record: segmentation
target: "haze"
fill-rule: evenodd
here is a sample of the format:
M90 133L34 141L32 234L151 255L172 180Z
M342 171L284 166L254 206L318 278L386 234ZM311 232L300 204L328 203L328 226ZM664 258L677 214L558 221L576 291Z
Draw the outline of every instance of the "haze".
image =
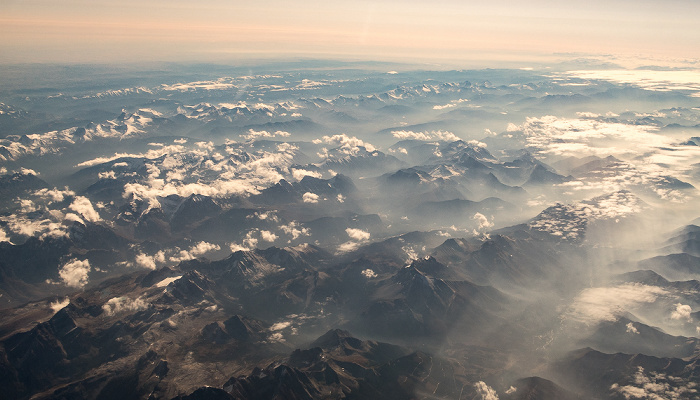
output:
M171 1L8 1L0 1L0 63L58 62L65 63L111 63L153 61L237 61L248 58L304 57L454 63L496 62L550 60L554 53L612 54L618 57L650 57L672 59L697 59L700 40L700 3L691 0L655 1L613 1L563 2L539 0L526 2L512 1L465 2L455 1L355 1L331 2L306 0L291 3L282 1L250 2L205 1L201 2Z

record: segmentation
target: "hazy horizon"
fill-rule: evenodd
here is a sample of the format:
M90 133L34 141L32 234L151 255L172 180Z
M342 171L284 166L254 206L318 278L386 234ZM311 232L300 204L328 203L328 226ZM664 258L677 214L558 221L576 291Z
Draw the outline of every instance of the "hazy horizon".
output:
M700 11L700 3L684 0L665 2L595 1L584 4L565 4L541 0L526 5L508 1L466 4L454 1L432 2L428 5L416 1L344 2L330 4L308 0L291 5L277 1L252 5L213 1L191 4L181 1L132 2L72 1L57 3L41 1L0 1L0 63L89 63L180 62L238 62L245 60L300 58L409 62L475 66L509 65L514 62L550 62L562 54L605 55L626 59L652 59L663 65L678 64L697 65L700 26L696 17Z

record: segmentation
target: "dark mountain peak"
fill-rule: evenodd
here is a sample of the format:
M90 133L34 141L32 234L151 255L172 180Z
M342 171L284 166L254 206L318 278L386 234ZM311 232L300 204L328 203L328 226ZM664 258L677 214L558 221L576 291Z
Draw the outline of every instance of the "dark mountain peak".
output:
M427 275L438 278L445 278L452 274L449 268L435 259L433 256L427 256L429 257L414 260L410 266L421 272Z
M73 317L75 315L75 311L76 307L69 305L58 311L48 322L48 323L58 337L63 337L77 327L77 325Z
M541 164L536 164L531 173L525 185L539 185L548 184L546 185L560 184L567 181L573 179L570 177L565 177L551 171Z
M37 190L49 187L49 184L32 173L29 172L25 173L16 173L8 175L0 175L0 199L5 203L18 196L31 190Z
M584 398L565 389L550 380L534 376L517 380L514 384L515 391L507 394L503 399L516 400L581 400Z
M481 171L487 171L491 169L485 165L470 154L463 154L455 161L459 165L470 170Z
M430 175L426 172L413 168L404 168L406 169L401 169L393 173L386 176L386 180L390 183L395 184L403 184L407 183L412 184L419 184L426 180L430 180Z
M649 285L658 286L667 286L669 283L669 281L654 271L648 269L646 270L639 270L625 273L617 275L614 278L615 281L620 282L634 282L641 283Z
M332 329L327 332L321 336L311 343L311 347L319 347L325 349L331 349L336 347L341 346L348 340L357 341L359 342L360 340L353 337L348 331L339 329Z
M261 336L266 329L266 326L263 322L239 315L235 315L222 322L228 334L233 338L237 340L249 340L252 338Z
M320 393L317 387L304 372L284 364L274 366L270 366L265 369L255 368L249 376L229 379L223 386L225 392L229 393L234 399L254 400L273 399L309 400L319 398Z

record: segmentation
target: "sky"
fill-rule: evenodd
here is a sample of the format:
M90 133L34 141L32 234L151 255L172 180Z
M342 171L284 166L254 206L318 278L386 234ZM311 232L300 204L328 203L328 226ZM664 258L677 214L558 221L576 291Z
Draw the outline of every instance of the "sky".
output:
M336 1L299 0L294 2L274 0L248 1L204 0L200 1L166 0L139 1L69 0L0 0L0 63L58 62L63 63L103 63L153 61L227 61L248 58L278 58L299 57L359 60L441 62L481 59L488 60L537 59L559 54L597 54L677 60L700 60L700 2L693 0L615 0L561 1L547 0L515 1L506 0L472 1L445 0L423 1L414 0Z

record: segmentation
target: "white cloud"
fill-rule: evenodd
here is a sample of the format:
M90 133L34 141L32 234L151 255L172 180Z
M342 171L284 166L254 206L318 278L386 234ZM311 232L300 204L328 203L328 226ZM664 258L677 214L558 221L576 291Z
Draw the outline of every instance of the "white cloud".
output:
M452 108L456 106L456 104L452 103L447 103L449 104L441 105L437 105L433 106L433 109L436 110L440 110L450 108Z
M260 232L261 238L264 241L269 242L273 242L278 239L277 235L269 231L265 230L261 230Z
M23 213L30 213L35 211L38 209L32 200L28 199L19 199L22 214Z
M670 295L663 288L635 283L628 283L617 286L589 288L582 290L576 297L564 317L590 325L603 321L616 321L623 313L632 311L647 304L655 302L657 298Z
M408 130L399 130L391 132L394 137L398 139L410 139L424 141L430 141L437 140L441 141L452 142L460 140L460 138L453 133L448 131L437 130L431 131L422 131L416 132Z
M378 276L372 269L366 269L362 271L361 270L361 274L366 278L369 279L374 278Z
M269 132L264 130L260 131L256 131L252 129L249 129L248 134L241 136L249 140L257 139L262 138L285 137L289 137L291 134L288 132L279 130L275 132Z
M292 322L288 321L284 321L282 322L278 322L274 324L269 328L271 332L272 331L277 331L282 330L290 326Z
M304 203L309 203L313 204L318 203L319 197L316 193L307 192L302 195L302 199Z
M629 322L626 326L626 332L629 333L635 334L639 334L639 332L632 322Z
M364 142L356 137L351 137L345 134L337 134L332 136L323 136L320 141L314 141L314 143L320 143L322 142L339 146L338 150L346 154L355 155L360 151L360 147L363 147L370 152L377 150L372 144Z
M677 376L673 376L658 372L653 372L646 374L643 367L639 366L631 381L628 385L613 384L609 389L620 394L626 399L668 400L689 399L696 398L698 391L698 385L691 377L690 379Z
M657 133L659 127L648 125L635 125L592 119L571 119L552 116L545 116L537 118L527 118L525 123L520 126L508 127L517 131L522 131L526 137L526 144L540 153L564 156L614 155L619 157L640 155L651 149L671 145L673 140Z
M155 258L142 253L139 253L135 258L135 262L137 266L147 269L154 270L156 269L156 263Z
M286 225L281 225L280 228L285 234L292 236L292 240L296 240L298 238L302 236L307 236L310 234L310 230L308 228L302 227L297 222L293 221Z
M360 229L350 228L346 228L346 232L351 239L358 241L362 241L369 240L370 236L370 232L364 231Z
M676 309L671 313L671 319L682 320L680 319L687 320L689 323L692 319L691 314L692 310L690 305L684 305L680 303L675 304Z
M57 300L53 302L50 303L49 306L52 310L55 313L59 311L65 307L69 304L70 304L70 300L67 296L65 299L61 300Z
M220 246L215 244L210 243L203 241L201 241L195 245L190 248L190 253L196 256L202 255L212 251L216 251L220 250Z
M453 100L449 103L444 105L437 105L433 106L433 109L438 110L446 109L456 107L457 105L470 101L467 99L456 99L458 100ZM470 104L470 108L478 108L481 106L471 105Z
M75 195L75 192L71 191L66 186L65 190L44 188L39 190L35 192L35 195L42 198L46 200L50 203L55 202L60 202L64 201L66 197L70 197Z
M101 179L116 179L116 175L115 171L111 170L110 171L102 172L98 173L98 178Z
M0 228L0 243L5 242L11 242L10 238L4 230L5 229Z
M360 243L352 241L348 241L338 246L338 252L340 253L344 253L356 250L360 247Z
M322 174L318 172L314 171L310 171L303 169L293 169L292 171L292 175L295 179L299 181L303 179L306 176L310 176L316 178L322 178Z
M268 342L275 343L282 343L286 341L282 333L280 332L275 332L268 337Z
M639 213L644 209L643 203L635 196L629 192L621 191L592 199L570 204L557 204L548 208L538 215L529 225L533 229L546 232L567 239L576 239L582 237L589 222L600 220L615 220Z
M482 230L490 228L494 226L494 223L489 221L487 217L482 214L477 212L471 219L475 221L479 224L477 229L481 231Z
M116 297L109 300L104 304L102 308L107 316L112 316L118 313L126 311L139 311L147 308L149 304L145 300L141 298L131 299L127 297Z
M194 259L200 256L212 251L216 251L220 250L220 246L215 244L210 243L203 241L201 241L192 246L187 250L180 250L176 248L177 253L173 255L168 259L172 262L180 262Z
M243 251L248 251L252 249L236 243L230 243L229 246L230 251L236 253L234 252Z
M481 400L500 400L495 390L482 381L477 381L474 385L478 395L479 395Z
M88 275L91 269L91 267L88 260L82 260L73 259L62 266L59 270L59 277L67 286L79 288L85 286L88 282Z
M27 168L21 167L20 169L20 173L23 175L40 175L35 170Z
M89 199L83 196L76 196L73 202L69 207L72 210L83 216L87 220L92 222L96 222L101 220L99 213L94 209L92 204Z
M603 80L626 84L632 84L640 87L646 90L657 91L685 90L697 92L700 92L700 72L691 70L671 70L667 71L659 70L648 70L641 69L637 70L590 70L568 71L566 75L582 79Z

